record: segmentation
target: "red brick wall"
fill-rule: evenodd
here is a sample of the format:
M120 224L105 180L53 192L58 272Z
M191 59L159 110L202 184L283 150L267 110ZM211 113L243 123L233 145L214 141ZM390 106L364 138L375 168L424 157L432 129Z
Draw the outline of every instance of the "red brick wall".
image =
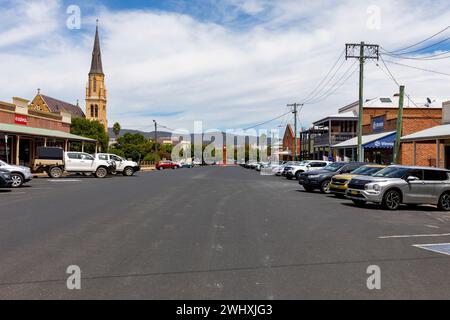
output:
M437 149L435 141L426 141L422 142L416 142L416 166L423 166L444 167L444 145L441 144L440 149L440 162L438 165L436 164L437 154ZM413 143L411 142L409 143L402 143L401 148L401 165L414 165Z
M70 125L58 121L54 121L46 119L36 117L28 115L28 126L37 128L53 130L57 130L66 132L70 132ZM15 114L7 112L0 110L0 123L15 124Z

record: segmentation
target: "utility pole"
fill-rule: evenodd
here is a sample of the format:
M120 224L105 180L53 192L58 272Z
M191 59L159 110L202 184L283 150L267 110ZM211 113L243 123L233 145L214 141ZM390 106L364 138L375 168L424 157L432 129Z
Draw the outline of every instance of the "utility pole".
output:
M157 124L156 120L153 120L155 128L154 137L155 135L154 141L155 145L154 150L155 148L155 159L156 161L156 156L158 152L157 141Z
M359 59L360 65L359 90L359 103L358 126L358 161L363 162L364 160L364 152L362 144L363 115L364 103L364 64L366 59L375 59L379 60L380 55L379 52L379 45L367 44L362 42L359 44L346 44L346 61L350 58L355 58ZM359 48L359 54L356 53Z
M294 154L293 160L296 161L297 159L297 147L298 143L297 132L297 120L298 108L299 106L303 106L303 104L295 103L291 104L286 105L289 107L293 107L294 109L293 113L294 115L294 137L293 156Z
M394 155L394 159L393 159L395 164L399 164L400 162L400 149L402 132L403 114L404 101L405 91L405 86L400 86L399 102L399 106L397 120L396 140L395 144Z

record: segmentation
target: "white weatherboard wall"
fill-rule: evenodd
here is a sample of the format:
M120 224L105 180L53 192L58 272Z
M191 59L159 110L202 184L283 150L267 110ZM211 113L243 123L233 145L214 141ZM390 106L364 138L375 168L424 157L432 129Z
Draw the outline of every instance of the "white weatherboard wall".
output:
M443 103L443 117L442 115L443 120L443 124L450 124L450 101L448 101Z

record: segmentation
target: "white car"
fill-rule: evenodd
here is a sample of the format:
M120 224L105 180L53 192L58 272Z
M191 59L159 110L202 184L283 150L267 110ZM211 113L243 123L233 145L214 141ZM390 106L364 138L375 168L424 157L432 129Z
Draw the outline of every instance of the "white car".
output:
M319 170L331 163L327 161L314 160L310 160L312 161L303 161L299 163L296 163L292 165L286 166L283 174L288 180L297 179L301 173L307 172L313 170Z
M21 187L24 183L31 181L33 178L33 176L30 168L24 166L20 166L7 164L7 163L0 160L0 168L10 172L12 181L12 187L15 188Z
M110 154L101 153L93 155L95 158L101 160L106 161L115 162L116 166L115 172L120 173L121 173L125 176L133 176L135 172L136 172L140 171L140 167L138 163L136 162L127 160L114 154Z
M286 166L294 164L294 162L292 161L288 162L285 162L284 164L277 166L272 169L272 173L276 175L277 176L281 176L281 173L282 175L284 169Z
M114 161L109 161L97 159L93 156L87 153L81 152L64 152L62 148L48 147L38 147L38 156L33 165L34 171L39 172L46 172L52 178L60 178L64 172L73 173L78 173L86 175L94 174L98 178L105 178L109 173L113 173L116 169L116 165Z

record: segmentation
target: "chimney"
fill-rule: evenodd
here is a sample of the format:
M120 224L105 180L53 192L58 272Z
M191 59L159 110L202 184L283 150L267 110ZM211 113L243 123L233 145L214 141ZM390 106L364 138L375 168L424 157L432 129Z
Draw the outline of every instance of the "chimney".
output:
M443 124L450 124L450 101L446 101L448 102L444 102L442 106L442 118Z

